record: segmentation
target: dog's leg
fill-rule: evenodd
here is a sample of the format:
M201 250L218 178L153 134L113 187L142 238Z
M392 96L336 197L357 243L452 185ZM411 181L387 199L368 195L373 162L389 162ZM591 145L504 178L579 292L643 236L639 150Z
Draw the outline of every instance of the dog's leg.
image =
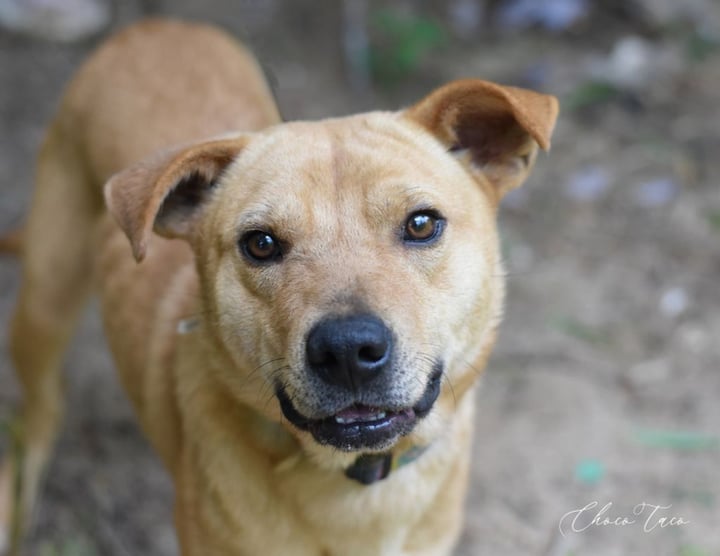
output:
M92 227L100 205L99 192L94 197L72 142L63 137L56 125L50 132L40 154L34 197L23 237L22 282L18 301L11 324L10 351L22 392L22 404L15 428L17 439L9 461L15 465L15 480L9 478L12 466L6 462L4 483L14 485L9 531L10 543L15 551L28 526L43 474L50 456L63 411L62 389L60 371L63 353L72 333L90 285L91 277L90 243Z

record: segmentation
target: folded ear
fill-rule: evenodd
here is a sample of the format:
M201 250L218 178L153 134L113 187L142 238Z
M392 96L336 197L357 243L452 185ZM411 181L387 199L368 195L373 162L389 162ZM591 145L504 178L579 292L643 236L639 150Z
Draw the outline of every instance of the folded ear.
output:
M523 182L535 161L538 146L545 150L549 149L551 136L559 110L556 97L518 88L504 86L480 80L469 79L452 82L436 90L405 112L405 116L418 123L444 144L449 151L467 153L471 171L480 173L496 188L499 197Z
M161 236L186 238L191 234L202 208L223 171L238 155L250 139L247 135L226 139L213 140L187 147L162 152L111 177L105 186L104 193L107 207L129 239L135 259L139 262L145 257L149 240L153 230Z

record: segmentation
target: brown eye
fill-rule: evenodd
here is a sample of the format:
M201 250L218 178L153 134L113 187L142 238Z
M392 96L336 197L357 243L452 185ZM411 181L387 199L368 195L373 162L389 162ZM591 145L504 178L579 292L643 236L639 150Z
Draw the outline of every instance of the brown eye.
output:
M429 243L438 238L443 231L444 221L438 214L433 211L421 211L411 214L407 219L404 230L404 241L418 243Z
M243 253L253 262L271 262L280 258L282 254L278 240L268 233L260 230L253 230L245 234L240 241L240 246Z

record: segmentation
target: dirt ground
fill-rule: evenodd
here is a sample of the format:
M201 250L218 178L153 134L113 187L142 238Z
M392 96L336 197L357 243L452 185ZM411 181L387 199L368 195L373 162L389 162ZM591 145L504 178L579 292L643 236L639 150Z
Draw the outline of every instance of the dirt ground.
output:
M502 32L487 24L469 37L453 30L399 78L383 77L369 93L352 88L343 69L338 3L280 0L274 2L217 0L203 1L152 2L164 13L218 22L250 44L269 72L286 119L313 118L406 105L447 79L471 76L536 87L560 96L563 108L551 155L543 156L526 186L507 200L501 218L509 282L507 313L498 345L480 388L474 458L465 529L457 555L720 556L720 157L720 55L715 38L699 34L692 25L652 26L643 21L599 11L575 28L561 33L534 30ZM95 307L90 308L65 362L70 407L27 554L43 556L170 556L177 553L171 521L172 494L169 482L140 433L111 367ZM66 81L94 43L65 46L35 41L0 31L0 231L21 224L31 190L35 152ZM7 418L20 399L7 356L6 335L0 333L0 419ZM4 258L0 262L0 329L5 330L19 282L18 263ZM149 3L119 2L114 28L141 17ZM608 503L613 504L602 517L633 519L635 524L589 525L594 515ZM422 2L371 2L373 10L416 7ZM426 19L438 18L443 2L427 3ZM598 506L583 513L572 528L572 512L596 501ZM707 22L718 21L720 8L708 2ZM690 522L670 525L670 516Z

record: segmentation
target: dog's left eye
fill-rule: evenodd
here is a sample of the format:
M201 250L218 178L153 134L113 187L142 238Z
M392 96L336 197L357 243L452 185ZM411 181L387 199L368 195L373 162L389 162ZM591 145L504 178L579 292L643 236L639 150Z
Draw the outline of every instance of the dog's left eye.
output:
M240 241L240 249L247 258L256 263L266 263L276 261L280 259L282 255L280 243L274 236L266 232L259 230L254 230L244 234Z
M439 238L443 230L445 221L437 212L429 210L425 210L412 213L405 222L403 239L405 242L416 243L429 243Z

